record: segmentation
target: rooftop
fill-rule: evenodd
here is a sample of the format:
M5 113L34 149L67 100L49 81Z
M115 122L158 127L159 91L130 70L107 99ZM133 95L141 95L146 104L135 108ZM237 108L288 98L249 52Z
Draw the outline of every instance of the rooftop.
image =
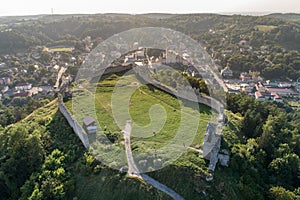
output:
M83 119L83 124L86 126L88 126L94 123L95 121L92 117L88 116Z

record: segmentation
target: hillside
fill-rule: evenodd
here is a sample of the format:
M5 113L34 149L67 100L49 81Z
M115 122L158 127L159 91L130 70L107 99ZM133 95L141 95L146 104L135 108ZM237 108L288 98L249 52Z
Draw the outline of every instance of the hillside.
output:
M87 160L91 158L69 126L63 116L57 110L57 102L56 100L39 109L22 121L8 127L0 133L1 143L0 187L1 199L18 199L34 198L51 199L55 198L64 199L68 199L77 196L81 199L97 199L101 198L120 199L131 199L135 196L150 200L154 196L160 199L168 199L164 194L134 179L130 179L114 170L108 168L93 159ZM17 142L26 141L22 146L18 146ZM17 152L9 150L11 148L18 150ZM22 176L17 175L22 171ZM17 177L13 179L9 179L9 177ZM55 161L50 159L56 158ZM15 141L11 141L13 137ZM26 154L22 154L25 150ZM39 151L39 154L34 153ZM51 164L48 162L55 162ZM47 183L46 181L52 181Z
M272 104L267 106L263 103L257 103L249 98L238 96L230 96L229 101L229 107L231 111L227 113L228 123L224 131L224 141L222 146L231 150L231 157L230 167L226 168L217 165L214 182L205 182L205 176L208 164L197 151L189 150L174 163L160 170L149 173L150 176L163 183L180 194L186 199L249 199L255 196L259 199L269 198L274 195L288 195L296 197L299 191L291 192L295 188L299 187L299 178L290 175L297 173L299 166L299 139L295 127L299 125L298 114L291 112L287 119L282 113L284 108L277 108ZM76 196L80 199L131 199L136 197L146 199L170 199L165 194L136 179L129 178L125 175L107 167L96 160L86 151L61 114L57 110L57 104L56 100L39 109L22 121L7 127L0 132L0 156L1 160L0 167L0 193L2 199L27 199L28 197L40 199L69 199ZM259 109L264 113L264 121L260 121L258 117L250 117L256 112L252 108ZM267 142L273 134L277 134L277 140L272 143L280 147L278 151ZM253 123L263 125L263 131L258 128L252 133L253 120L259 120ZM279 133L269 128L273 123L277 124L278 128L283 131ZM276 163L278 156L282 156L286 163ZM289 134L288 140L281 134ZM282 180L287 188L282 188ZM279 123L278 119L286 119ZM252 149L249 153L245 148ZM262 167L270 164L269 168ZM254 157L260 159L255 162ZM293 164L293 168L286 167ZM253 112L247 111L249 107ZM268 154L262 153L267 150ZM269 173L273 174L270 179Z
M298 19L298 15L282 15L254 16L245 16L235 15L231 16L212 14L195 14L181 15L149 14L139 15L117 14L97 14L95 15L56 15L52 16L48 15L19 17L8 17L0 18L1 25L0 30L0 45L3 47L0 52L5 53L38 45L78 45L81 40L87 36L91 36L93 39L100 38L105 39L114 34L134 28L143 27L164 27L173 29L184 33L190 35L195 39L202 43L212 45L214 41L206 41L205 35L210 29L214 30L223 29L228 34L234 34L233 30L244 30L243 34L251 36L253 29L256 25L280 25L272 34L267 35L261 41L259 45L264 45L263 42L269 41L275 44L282 45L289 49L299 49L299 47L293 39L300 40L296 36L285 31L288 29L292 31L295 29L299 31L299 24L287 22L284 18ZM226 26L230 29L226 30Z
M230 153L229 167L225 167L218 163L214 172L214 179L210 182L206 181L209 162L202 157L201 148L207 123L215 118L215 112L207 106L177 98L150 84L145 84L132 73L105 74L99 82L87 81L83 79L69 83L64 100L64 104L80 124L87 115L92 116L99 121L105 135L92 135L91 150L86 150L58 108L57 93L53 92L51 98L35 96L31 98L8 98L4 96L1 106L0 125L0 200L31 199L98 199L171 199L167 194L150 185L133 171L128 173L120 172L120 168L128 165L127 148L135 155L136 164L145 169L146 175L165 185L186 199L300 199L300 112L295 108L299 103L299 97L287 98L290 104L285 102L267 101L262 102L244 94L227 94L225 115L221 147L221 153ZM253 16L206 14L186 14L180 15L152 13L140 15L118 14L111 13L91 15L48 15L9 17L0 17L0 61L10 70L1 72L1 76L18 78L17 82L8 84L11 89L19 82L39 84L46 84L36 80L43 76L56 77L57 72L49 73L48 66L57 61L57 66L69 65L65 74L71 75L63 79L70 80L76 76L79 67L88 53L102 41L117 33L139 27L164 27L174 29L190 36L201 43L220 69L226 66L233 71L233 78L238 78L241 72L252 72L266 79L282 81L300 80L300 34L299 14L273 14L265 16ZM156 78L161 78L168 87L176 84L176 73L156 71ZM191 76L188 81L203 93L208 93L208 89L204 81ZM129 119L133 119L129 135L121 131ZM172 143L174 150L165 151L160 148ZM163 167L156 171L155 163L159 158ZM41 55L40 59L29 59L34 54ZM114 65L122 64L124 60L120 59L115 61ZM178 148L186 150L182 155L177 153ZM41 66L39 71L34 66L37 61ZM163 159L178 157L174 162ZM95 94L88 90L95 86ZM89 101L87 96L92 97L95 103ZM47 85L51 87L51 79Z
M150 27L161 27L173 29L189 36L201 44L203 47L222 68L230 66L234 73L236 79L240 73L251 71L258 72L263 77L268 79L293 80L297 80L300 72L300 57L299 53L300 47L300 26L298 20L286 20L285 18L297 19L298 14L282 15L277 14L262 16L223 15L213 14L184 14L180 15L150 14L139 15L119 14L96 14L94 15L59 15L49 16L49 15L22 17L10 17L0 18L1 25L0 28L0 56L0 61L7 62L5 55L11 53L14 59L15 53L30 53L34 48L41 49L55 47L74 47L72 54L64 52L64 56L72 56L90 52L94 48L103 41L115 34L135 28ZM42 60L46 62L49 55L46 51L40 51ZM14 67L15 63L11 58L10 63L10 67ZM86 47L86 40L91 40L88 49Z
M64 199L76 196L80 199L97 199L101 198L118 199L131 199L134 197L139 197L145 199L166 199L170 198L163 193L136 179L129 178L115 170L109 168L93 158L83 147L79 140L68 125L61 113L57 111L57 102L56 100L37 110L22 121L7 127L0 134L1 142L0 189L1 197L5 199L9 198L14 199L21 197L21 199L27 199L27 197L47 199L60 198ZM211 191L215 189L213 184L208 190L204 180L207 163L200 157L198 152L194 151L189 151L176 162L163 170L155 172L154 176L162 177L162 183L166 182L168 186L181 193L187 199L193 199L203 196L202 190ZM169 177L174 177L174 182L167 181ZM16 145L22 141L22 146ZM21 171L23 176L17 176ZM9 177L19 177L10 180ZM212 193L213 196L221 194ZM15 149L13 152L9 149Z
M266 16L277 18L286 20L291 21L295 21L300 22L300 14L296 13L283 13L285 14L279 13L275 13L273 14L268 15Z

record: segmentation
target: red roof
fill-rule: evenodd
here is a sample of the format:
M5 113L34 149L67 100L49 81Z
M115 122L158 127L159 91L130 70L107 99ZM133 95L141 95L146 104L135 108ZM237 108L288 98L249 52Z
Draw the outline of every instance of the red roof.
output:
M285 88L267 88L270 92L275 93L285 93L296 94L296 92L291 89Z
M27 91L21 91L23 92L16 93L12 96L16 97L25 97L29 96L29 92Z
M259 91L255 92L255 95L259 98L264 96L260 93L262 92L257 92Z
M20 83L16 85L17 87L24 86L28 86L32 84L26 83Z

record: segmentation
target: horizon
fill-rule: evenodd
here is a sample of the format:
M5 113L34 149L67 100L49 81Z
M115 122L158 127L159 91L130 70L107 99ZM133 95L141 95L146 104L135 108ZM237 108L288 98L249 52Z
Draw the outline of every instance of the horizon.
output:
M300 14L300 1L296 0L286 0L283 2L280 0L247 0L243 1L235 0L213 0L209 1L199 0L192 0L169 2L164 2L157 0L148 1L144 0L133 0L129 1L111 0L107 2L97 1L87 1L83 2L66 0L66 1L53 0L48 2L42 2L35 0L22 1L16 0L12 0L2 4L0 10L0 17L19 16L48 15L54 14L59 15L94 14L106 14L110 13L119 14L168 14L199 14L203 13L220 14L225 14L230 15L234 14L249 15L262 15L274 13L291 13Z
M125 15L156 15L154 14L160 15L158 14L167 15L180 15L195 14L195 15L199 14L203 14L222 15L229 15L227 16L233 15L252 16L265 16L273 14L293 14L300 15L300 12L213 12L203 12L193 13L195 12L189 13L169 13L159 12L131 13L126 13L118 12L120 13L114 12L109 12L105 13L52 13L54 14L48 13L29 14L27 15L0 15L0 18L11 17L25 17L44 16L54 16L73 15L103 15L116 14Z

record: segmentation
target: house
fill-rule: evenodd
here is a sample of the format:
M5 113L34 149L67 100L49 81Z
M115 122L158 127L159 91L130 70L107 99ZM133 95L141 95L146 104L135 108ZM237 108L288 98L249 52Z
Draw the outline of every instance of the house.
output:
M255 93L255 98L259 101L265 101L265 96L261 93L263 92L257 91Z
M271 93L272 97L273 95L273 100L277 102L283 102L283 100L281 96L276 93Z
M221 75L226 78L232 77L233 75L233 73L231 69L227 66L228 67L226 67L222 70L221 71Z
M8 66L4 63L0 63L0 68L6 68Z
M30 90L32 88L32 84L28 83L20 83L15 86L15 90Z
M258 91L256 92L255 93L255 98L259 101L263 101L272 100L278 102L283 102L283 101L282 97L278 94L274 92L272 92L272 93L268 91L264 92L260 92Z
M131 63L135 61L135 56L136 55L133 54L125 56L124 63Z
M253 90L253 86L250 85L246 83L242 83L241 85L240 83L240 89L242 92L246 92L249 93Z
M248 81L252 80L252 76L248 73L246 72L242 72L240 75L240 79L243 81Z
M57 71L61 68L57 65L55 65L54 67L53 65L52 72L59 72Z
M278 87L283 88L288 88L292 87L292 83L290 82L280 82L278 85Z
M97 128L95 120L92 117L88 116L84 118L83 121L83 127L86 132L86 133L91 134L95 134L97 132Z
M163 58L165 58L165 63L168 64L176 63L177 61L178 54L173 50L167 50L166 53L163 53Z
M137 60L143 59L145 56L145 54L144 49L140 49L142 50L139 50L135 52L135 56Z
M267 92L256 91L255 94L255 98L259 101L261 101L272 100L272 96L271 93Z
M9 77L2 77L4 78L0 78L0 85L9 85L11 81Z
M191 56L186 53L183 53L182 56L183 60L187 62L187 64L189 64L193 63L193 58L192 60Z
M222 50L221 53L223 57L232 55L232 52L234 51L230 50Z
M287 88L282 88L270 87L266 89L271 93L276 93L281 96L286 97L292 97L299 96L299 93L294 91L294 90Z
M18 92L13 94L13 97L26 97L30 96L30 93L27 91L18 91Z
M278 87L278 82L276 81L266 80L266 86L274 87Z
M260 92L265 92L266 91L266 87L260 82L258 82L255 86L257 91Z

